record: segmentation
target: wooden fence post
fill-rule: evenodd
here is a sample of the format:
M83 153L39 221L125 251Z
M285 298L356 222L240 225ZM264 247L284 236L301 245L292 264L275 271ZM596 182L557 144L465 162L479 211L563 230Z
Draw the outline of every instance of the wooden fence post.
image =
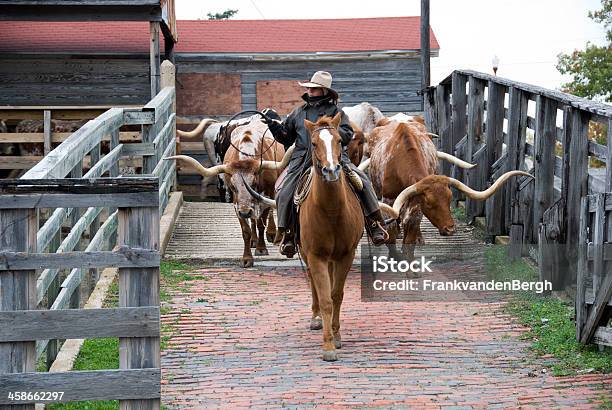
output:
M467 99L466 94L466 76L453 71L452 78L452 87L451 91L452 95L451 116L451 135L453 151L449 153L454 154L456 147L460 140L466 136L467 125L466 120ZM453 165L451 171L451 176L456 179L463 180L463 176L462 169ZM463 193L455 190L453 196L453 202L456 206L456 201L464 197Z
M509 105L507 129L508 141L508 159L506 163L506 171L517 170L522 170L524 165L527 119L528 99L525 92L515 87L510 87L509 92ZM506 197L508 200L508 205L506 208L506 224L511 227L516 222L520 222L513 218L513 209L518 210L517 204L518 200L518 183L516 178L512 178L506 185ZM520 237L522 242L522 232L521 235L511 235L511 239ZM519 245L515 241L514 245Z
M535 170L535 186L533 215L534 215L532 236L537 239L539 232L539 225L543 220L544 212L553 204L554 190L555 153L556 137L556 118L557 104L554 100L538 95L536 103L536 122L535 145L535 156L534 160Z
M588 202L588 196L583 196L580 200L579 227L578 252L577 271L577 284L575 304L576 316L576 339L580 342L582 335L582 329L586 320L587 310L585 298L586 286L586 276L588 272L587 246L588 240L588 221L589 217Z
M150 21L150 70L151 92L151 98L154 98L160 90L160 45L159 40L160 26L160 22Z
M165 60L161 65L161 88L170 87L176 87L176 67L169 60ZM178 180L176 171L172 178L172 190L176 191L178 188L177 182ZM171 109L170 113L176 113L176 91L173 96L173 100ZM171 135L176 137L178 143L178 136L176 132L176 121L175 119ZM174 156L176 153L176 145L172 152ZM161 158L157 159L161 161Z
M566 121L567 132L571 134L569 149L566 146L566 151L569 151L569 171L567 175L563 175L568 179L564 183L564 187L567 187L566 198L566 213L565 236L567 240L568 252L573 255L576 251L577 238L579 237L580 221L580 213L579 213L581 198L588 194L588 126L590 115L583 111L572 108L566 111L568 121Z
M136 248L159 250L159 207L131 208L119 208L118 242L120 246L128 246ZM159 268L120 268L119 273L119 307L159 306ZM160 368L160 337L150 337L134 338L119 338L120 364L120 369L155 368ZM120 400L120 408L127 410L160 409L160 399L149 399L147 400Z
M36 252L36 241L37 221L35 209L0 209L0 251L23 252ZM36 309L36 283L35 270L24 270L18 271L0 270L0 311L32 310ZM0 343L0 374L34 372L36 363L36 341L26 341L24 342L16 342ZM28 404L13 408L28 409L34 409L34 404Z
M485 82L470 75L469 82L468 111L467 138L467 142L465 150L465 160L469 162L475 162L480 157L476 155L484 141L482 137L484 110L484 94ZM486 170L483 170L481 164L474 169L466 171L467 177L467 185L474 189L479 190L483 189L486 182ZM466 198L466 215L470 220L484 212L484 202Z
M450 87L451 86L442 84L436 87L436 107L438 123L437 132L439 136L439 149L442 151L453 155L454 147L452 143L451 126ZM451 164L446 161L441 161L441 174L451 176Z
M488 81L488 94L486 118L486 147L487 153L486 157L487 177L489 180L492 175L492 165L501 157L503 144L504 103L506 87L498 84L492 81ZM501 235L506 233L506 228L504 215L505 203L505 190L501 189L486 201L490 212L486 213L487 232L492 235Z
M44 134L43 139L44 155L47 155L51 150L52 145L51 114L51 110L44 110L43 115L43 130Z

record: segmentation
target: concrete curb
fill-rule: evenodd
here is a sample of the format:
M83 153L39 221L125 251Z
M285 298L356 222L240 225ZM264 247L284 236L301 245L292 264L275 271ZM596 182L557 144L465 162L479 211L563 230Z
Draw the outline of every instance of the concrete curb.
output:
M179 212L183 203L183 193L179 191L177 192L171 192L167 206L164 213L160 219L160 253L163 258L168 244L172 236L174 226L179 214Z

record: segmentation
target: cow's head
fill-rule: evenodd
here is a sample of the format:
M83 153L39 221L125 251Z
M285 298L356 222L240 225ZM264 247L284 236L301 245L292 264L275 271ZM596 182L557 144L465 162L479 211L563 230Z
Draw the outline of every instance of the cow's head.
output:
M340 163L340 157L342 152L341 139L337 129L341 120L341 114L339 113L332 118L325 116L321 118L315 123L305 120L304 123L311 136L313 164L326 182L335 182L339 181L341 168Z
M364 132L355 124L351 122L351 126L353 129L353 136L347 147L348 153L349 158L354 165L358 166L360 163L363 156L364 150L364 146L366 139Z
M467 197L476 200L485 200L494 194L510 177L520 175L530 177L534 177L530 174L522 171L509 171L498 178L490 187L483 191L477 191L467 186L460 181L443 175L430 175L422 179L416 183L406 188L399 194L394 202L393 207L388 209L393 218L398 218L401 210L411 199L417 202L420 206L423 213L438 229L441 235L445 236L452 235L455 229L455 224L450 209L450 203L452 195L450 188L452 186L465 193Z
M422 212L438 230L441 236L449 236L454 234L455 230L455 223L450 210L450 204L452 197L452 193L449 187L447 177L436 175L431 175L414 184L414 201L419 204Z

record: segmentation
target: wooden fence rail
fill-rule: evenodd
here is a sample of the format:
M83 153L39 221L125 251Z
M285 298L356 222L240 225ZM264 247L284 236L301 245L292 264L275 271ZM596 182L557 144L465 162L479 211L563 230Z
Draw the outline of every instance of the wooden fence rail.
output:
M492 236L509 235L511 256L530 255L537 257L541 279L551 280L557 290L575 284L579 247L583 243L579 237L581 215L580 206L582 198L591 193L612 192L612 138L612 106L559 92L469 70L456 70L438 85L426 89L424 95L424 111L428 127L440 136L438 148L479 166L467 171L446 163L440 166L443 173L462 180L475 189L482 190L504 172L517 169L531 173L535 178L521 177L514 179L485 202L466 200L465 206L468 219L484 216L488 233ZM589 128L605 130L608 143L604 145L589 139ZM612 222L612 213L604 217L605 223ZM464 199L460 194L455 193L454 202ZM598 168L590 165L597 161L605 165Z
M162 72L162 90L144 107L112 108L86 123L17 180L0 180L0 405L32 403L37 400L8 400L9 391L66 391L61 401L122 399L121 408L159 408L160 363L159 350L159 217L165 209L170 192L176 183L174 163L160 159L176 153L174 69L165 62ZM120 370L50 374L34 373L36 360L46 351L48 367L55 358L61 339L94 337L120 337ZM87 277L97 281L98 269L115 266L119 272L119 308L78 310L82 304L80 298ZM144 169L142 175L120 175L119 160L140 160ZM141 126L140 143L121 143L121 126ZM101 141L110 141L110 151L102 156Z

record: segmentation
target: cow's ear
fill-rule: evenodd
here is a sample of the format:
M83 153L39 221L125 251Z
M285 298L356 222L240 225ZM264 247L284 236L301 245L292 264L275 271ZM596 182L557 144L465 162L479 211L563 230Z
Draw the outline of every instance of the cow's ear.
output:
M332 122L333 127L337 129L338 128L341 121L341 113L339 112L333 117Z
M314 129L316 124L306 119L304 119L304 124L307 129L311 134Z

